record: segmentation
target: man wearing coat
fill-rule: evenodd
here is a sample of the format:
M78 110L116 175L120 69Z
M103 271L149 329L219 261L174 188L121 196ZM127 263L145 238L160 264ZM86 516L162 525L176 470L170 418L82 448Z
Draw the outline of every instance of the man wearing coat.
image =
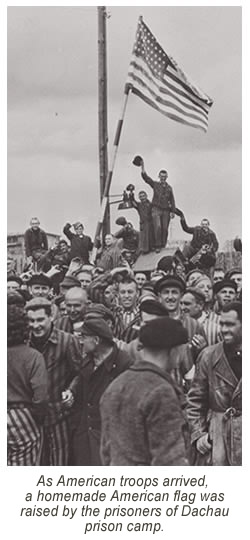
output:
M220 323L223 341L212 346L205 348L200 355L197 362L195 375L188 396L187 414L191 432L191 441L197 449L196 464L201 465L241 465L242 459L242 426L241 422L242 414L242 305L238 302L233 302L223 307Z
M149 466L182 466L189 465L189 436L187 422L183 411L184 401L182 392L172 379L168 372L170 359L170 352L172 348L187 342L187 332L179 322L164 316L148 322L140 328L139 339L143 352L132 366L109 385L102 397L100 407L102 423L101 456L103 465Z

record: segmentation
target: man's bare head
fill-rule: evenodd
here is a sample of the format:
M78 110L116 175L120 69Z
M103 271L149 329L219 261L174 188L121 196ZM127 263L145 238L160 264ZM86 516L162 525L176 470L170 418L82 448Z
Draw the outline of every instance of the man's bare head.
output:
M67 312L72 322L75 322L82 319L82 317L85 313L87 305L88 300L87 291L79 287L72 287L66 292L65 297L65 303Z

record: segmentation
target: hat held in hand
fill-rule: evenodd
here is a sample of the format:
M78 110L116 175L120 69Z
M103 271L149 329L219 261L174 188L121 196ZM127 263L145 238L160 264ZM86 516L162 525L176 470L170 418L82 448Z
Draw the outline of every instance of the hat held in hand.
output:
M143 158L141 156L137 155L138 156L135 156L132 162L135 166L141 166L142 162L143 162Z

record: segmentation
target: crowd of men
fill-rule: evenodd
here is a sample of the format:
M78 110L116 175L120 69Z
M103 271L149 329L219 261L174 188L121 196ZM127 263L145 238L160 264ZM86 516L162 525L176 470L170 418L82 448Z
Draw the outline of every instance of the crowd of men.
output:
M122 227L116 234L106 234L103 247L100 242L94 262L91 256L93 241L84 232L83 223L66 224L63 229L64 236L49 249L47 238L37 218L33 218L25 235L26 263L24 272L19 276L9 264L7 271L8 365L8 465L241 465L242 308L241 267L223 268L216 266L217 239L205 219L199 227L188 227L182 212L176 211L172 189L166 185L166 171L160 171L160 182L154 182L145 171L143 160L137 160L142 168L142 177L154 190L151 218L140 209L149 203L141 193L139 203L135 203L140 214L142 235L138 237L137 231L121 217L117 221ZM182 254L160 257L156 267L150 272L134 272L133 267L139 245L147 251L152 247L150 234L156 233L155 249L159 252L166 243L169 221L174 213L180 216L184 231L193 235L191 243L185 245ZM164 208L164 196L171 198L171 207ZM208 241L213 250L212 259L208 256ZM200 252L204 257L192 258Z

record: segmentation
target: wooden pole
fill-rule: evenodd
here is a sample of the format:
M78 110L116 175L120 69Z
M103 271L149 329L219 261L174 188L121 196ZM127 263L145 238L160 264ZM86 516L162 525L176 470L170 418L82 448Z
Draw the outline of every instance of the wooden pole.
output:
M107 19L106 8L103 6L99 6L98 9L98 111L99 133L99 163L100 185L100 202L102 203L103 196L105 189L105 184L108 173L108 153L107 149L108 141L107 102L107 58L106 35L106 17ZM104 237L106 233L110 232L110 216L109 203L107 202L102 231Z

